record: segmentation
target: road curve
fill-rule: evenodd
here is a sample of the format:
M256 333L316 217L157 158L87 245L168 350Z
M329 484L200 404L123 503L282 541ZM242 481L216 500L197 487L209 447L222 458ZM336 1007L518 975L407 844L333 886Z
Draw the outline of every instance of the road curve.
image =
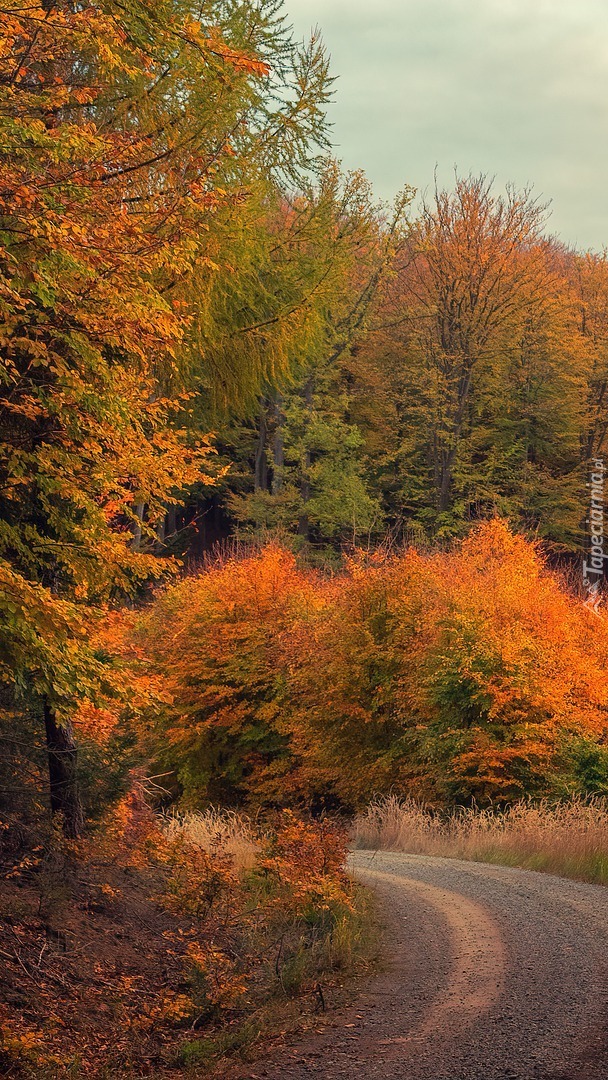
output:
M350 869L377 893L385 929L386 969L357 996L356 1002L298 1048L283 1052L240 1075L263 1078L350 1080L608 1080L608 889L521 870L452 860L383 852L353 852Z

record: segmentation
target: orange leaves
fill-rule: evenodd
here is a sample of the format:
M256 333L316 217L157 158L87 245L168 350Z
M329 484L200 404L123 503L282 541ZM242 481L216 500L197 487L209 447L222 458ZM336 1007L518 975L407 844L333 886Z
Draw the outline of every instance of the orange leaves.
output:
M284 756L287 742L282 731L278 686L281 679L280 642L292 626L292 612L306 610L314 601L314 585L297 567L292 555L271 545L261 553L231 560L172 588L160 597L151 613L141 623L141 642L151 661L152 670L162 677L173 699L155 719L156 734L151 741L163 766L174 765L189 799L211 798L231 800L277 781L275 769Z
M100 708L85 700L77 707L74 717L74 721L77 731L86 738L100 744L107 743L116 728L119 718L117 711L111 711L106 708Z
M144 626L146 647L156 669L169 681L172 698L151 744L163 746L159 761L173 767L187 798L226 798L265 802L287 801L359 803L394 787L432 798L510 799L526 792L546 791L558 776L564 739L579 737L598 741L608 736L608 631L545 566L538 550L498 519L482 523L449 553L358 556L350 560L346 573L329 580L300 571L291 555L273 545L247 558L231 560L164 594Z
M188 944L186 955L186 978L192 985L195 992L197 1009L202 1007L208 1010L226 1010L233 1009L248 988L249 978L242 972L235 971L234 959L218 948L208 944L204 947L195 942ZM189 1008L192 1010L192 1000Z
M410 552L379 564L353 567L352 575L322 587L323 601L310 608L307 622L297 622L282 651L288 665L286 703L293 743L301 750L309 776L319 770L344 797L358 800L397 783L412 785L412 790L481 798L512 797L519 791L548 790L557 774L563 740L578 735L602 741L608 733L608 628L570 594L560 579L548 571L536 547L510 532L505 523L495 519L480 525L452 552L423 556Z
M350 887L344 871L347 841L346 834L330 823L325 821L310 823L297 818L291 811L284 811L276 833L261 854L260 867L275 878L279 890L275 901L284 917L293 908L295 915L302 915L311 903L323 910L331 910L333 906L351 907ZM287 912L285 896L287 890L289 895Z
M521 537L511 535L504 524L496 520L477 530L462 546L458 553L445 558L444 604L450 605L445 617L446 634L444 664L458 659L463 675L473 680L488 696L487 719L505 721L541 718L547 724L583 723L588 730L599 734L604 728L603 714L608 703L608 684L603 673L608 639L603 623L593 626L585 607L567 593L558 579L547 573L536 550Z
M209 38L205 40L205 45L212 53L228 63L236 69L261 77L267 76L270 72L270 66L266 63L246 55L243 53L229 47L217 39Z
M79 628L67 650L42 611L46 638L39 641L36 611L14 631L2 676L35 694L49 694L62 715L78 708L82 730L111 732L104 700L113 677L112 659L97 660L85 644L86 610L128 596L172 567L162 535L167 511L188 501L192 487L212 485L223 470L213 468L209 427L215 389L220 383L233 405L255 395L275 362L251 364L235 350L236 328L251 300L221 285L228 275L250 290L255 309L258 276L247 269L265 247L266 216L279 197L266 175L260 120L277 144L275 166L299 156L306 172L311 149L321 131L325 76L321 52L310 64L319 69L293 119L284 112L282 90L288 91L301 54L274 14L253 3L238 7L211 3L198 24L186 4L19 3L0 13L0 209L4 221L0 257L0 386L0 457L3 462L0 553L14 577L41 585L29 598L51 608L58 592ZM272 88L257 85L271 70L263 57L281 57ZM285 370L298 349L290 345L279 365ZM260 213L260 223L250 238L248 223ZM241 210L252 198L256 204L250 215Z
M170 869L166 890L162 898L162 903L167 909L179 914L187 914L200 919L205 919L215 904L221 903L230 892L236 888L236 878L232 872L230 859L218 853L211 855L195 845L186 843L178 839L166 845L162 844L156 846L156 858L161 857Z
M313 881L325 876L342 872L346 855L346 836L332 824L324 820L318 823L306 822L297 817L291 810L285 810L282 814L278 830L263 855L261 864L264 868L272 870L284 880L295 880L299 872Z
M83 5L26 6L0 16L6 53L0 56L0 67L6 68L2 93L11 97L4 115L4 152L0 172L1 197L13 222L28 269L52 261L52 275L64 324L76 319L99 344L113 335L117 346L139 355L161 351L182 339L189 320L175 318L159 292L158 261L172 260L167 270L176 282L186 275L195 256L205 259L199 237L226 193L215 192L206 169L201 167L212 143L214 160L232 128L234 106L230 106L224 132L217 112L193 122L200 130L195 139L186 124L183 93L198 95L193 114L201 109L200 86L204 83L211 100L217 89L217 77L196 53L174 57L176 39L187 42L193 33L206 51L249 76L266 73L266 66L223 41L219 31L208 37L184 12L159 11L148 27L149 37L145 51L136 46L142 27L134 32L129 11L108 13L94 3ZM123 105L113 123L94 123L84 107L93 102L113 111L117 93ZM179 71L179 103L172 102L169 81L177 78L167 57L172 56ZM153 90L158 79L163 82L165 94L161 117ZM186 127L167 148L166 133L182 125ZM27 66L17 64L20 56L27 58Z
M203 52L207 52L218 58L236 70L260 77L268 76L270 69L269 64L253 57L242 50L233 48L224 42L218 31L211 34L205 32L200 22L187 15L182 20L182 26L178 29L174 29L174 33Z

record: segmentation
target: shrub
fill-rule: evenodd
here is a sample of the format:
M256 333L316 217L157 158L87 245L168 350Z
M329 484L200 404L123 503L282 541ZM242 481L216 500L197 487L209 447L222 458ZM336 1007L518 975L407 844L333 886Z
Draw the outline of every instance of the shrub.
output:
M511 533L504 522L494 520L478 525L467 538L448 552L360 555L350 560L344 573L326 578L299 570L293 556L274 546L242 560L234 559L166 592L145 620L143 636L153 664L171 690L171 699L152 722L150 745L160 765L174 769L183 803L195 807L219 801L269 806L302 804L312 810L360 807L376 794L394 790L441 805L506 804L527 796L600 793L608 775L604 745L608 729L608 633L606 624L570 593L558 576L548 570L536 546Z

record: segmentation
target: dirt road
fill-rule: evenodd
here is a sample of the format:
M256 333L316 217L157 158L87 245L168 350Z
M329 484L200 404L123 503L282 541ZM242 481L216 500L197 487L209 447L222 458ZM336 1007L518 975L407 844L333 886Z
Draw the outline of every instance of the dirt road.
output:
M350 862L354 873L377 891L385 926L387 961L384 972L363 990L352 1009L343 1012L302 1045L248 1069L242 1076L291 1080L318 1078L325 1080L608 1080L608 889L524 871L444 859L388 853L355 852Z

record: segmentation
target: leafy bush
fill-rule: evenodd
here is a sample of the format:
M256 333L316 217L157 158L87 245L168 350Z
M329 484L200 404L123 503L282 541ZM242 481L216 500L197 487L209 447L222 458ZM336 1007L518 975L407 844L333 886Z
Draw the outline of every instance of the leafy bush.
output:
M605 786L608 691L608 635L606 624L570 593L558 576L548 570L536 546L511 533L505 523L495 519L475 527L468 538L447 552L362 555L351 559L344 573L329 578L299 569L292 555L275 546L187 580L158 599L142 629L146 648L173 697L153 722L150 744L161 766L175 769L177 789L191 806L224 799L269 806L303 804L311 808L361 806L376 794L395 790L439 804L509 803L526 795L602 792Z

